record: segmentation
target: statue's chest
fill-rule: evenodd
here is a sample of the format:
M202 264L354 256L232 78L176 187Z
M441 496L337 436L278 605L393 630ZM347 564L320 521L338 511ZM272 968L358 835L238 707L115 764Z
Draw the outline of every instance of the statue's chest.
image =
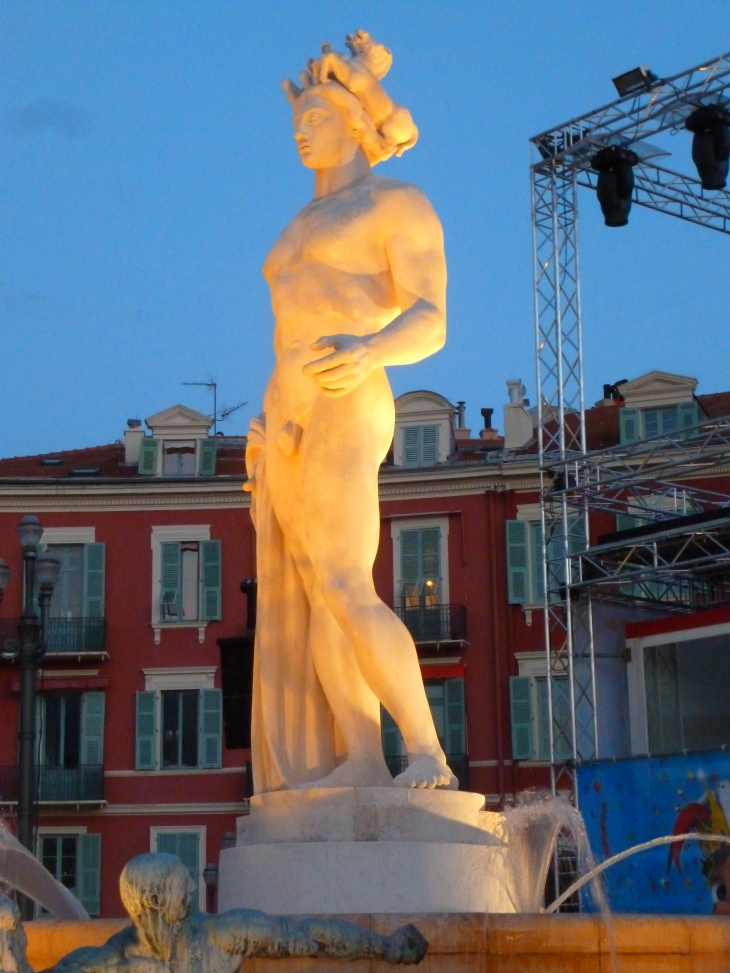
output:
M265 270L267 278L298 274L309 265L330 267L335 270L356 274L379 272L387 266L384 253L378 246L373 220L372 206L368 202L350 198L341 200L327 200L300 213L281 236L270 253Z

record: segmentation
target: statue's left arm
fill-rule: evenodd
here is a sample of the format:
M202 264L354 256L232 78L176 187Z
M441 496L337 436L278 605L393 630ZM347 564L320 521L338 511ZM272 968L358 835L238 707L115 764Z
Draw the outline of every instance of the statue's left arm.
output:
M379 332L361 337L350 335L324 336L312 345L314 352L334 348L332 353L306 365L303 371L317 381L326 396L345 395L362 382L373 369L382 366L411 364L429 356L444 346L446 327L446 271L442 227L428 200L414 187L404 186L384 194L379 211L378 230L381 234L401 313Z
M206 930L211 945L233 956L248 957L257 956L269 958L297 957L331 957L345 960L382 959L389 963L418 964L426 954L428 943L413 926L405 926L389 936L383 936L344 920L336 919L298 919L282 916L271 916L257 911L239 909L206 919Z

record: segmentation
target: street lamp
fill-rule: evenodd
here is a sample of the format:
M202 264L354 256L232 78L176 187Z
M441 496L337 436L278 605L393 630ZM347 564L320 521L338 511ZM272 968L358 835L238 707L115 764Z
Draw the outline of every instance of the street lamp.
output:
M37 666L45 654L52 594L60 569L60 561L47 555L38 556L38 547L44 530L36 515L27 514L18 525L18 538L23 549L25 603L18 624L18 649L11 658L19 663L20 681L18 814L18 837L22 845L32 852L35 793L35 707ZM33 919L33 902L22 895L19 902L22 919ZM10 570L3 560L0 564L0 598L7 583ZM38 586L39 615L35 607L36 582Z
M215 913L215 895L218 883L219 870L217 864L208 862L203 870L203 877L207 895L206 897L207 913Z

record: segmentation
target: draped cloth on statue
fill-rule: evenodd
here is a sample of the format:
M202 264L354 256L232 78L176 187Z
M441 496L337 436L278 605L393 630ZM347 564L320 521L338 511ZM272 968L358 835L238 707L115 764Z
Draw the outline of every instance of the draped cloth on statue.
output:
M309 781L316 781L332 771L344 755L344 748L331 711L316 673L309 644L310 606L302 581L275 514L267 484L263 443L264 430L262 420L254 420L250 431L247 464L250 479L247 488L254 491L252 511L257 538L257 568L258 584L252 708L252 759L255 794L290 788Z

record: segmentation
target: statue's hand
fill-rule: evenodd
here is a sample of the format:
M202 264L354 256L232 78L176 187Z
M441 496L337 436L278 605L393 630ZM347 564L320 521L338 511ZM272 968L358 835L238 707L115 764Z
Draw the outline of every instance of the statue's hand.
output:
M365 380L376 365L368 338L344 334L322 337L310 346L313 351L322 351L329 348L334 349L332 353L307 364L302 369L304 374L312 377L321 388L324 395L330 397L339 397L349 393Z

